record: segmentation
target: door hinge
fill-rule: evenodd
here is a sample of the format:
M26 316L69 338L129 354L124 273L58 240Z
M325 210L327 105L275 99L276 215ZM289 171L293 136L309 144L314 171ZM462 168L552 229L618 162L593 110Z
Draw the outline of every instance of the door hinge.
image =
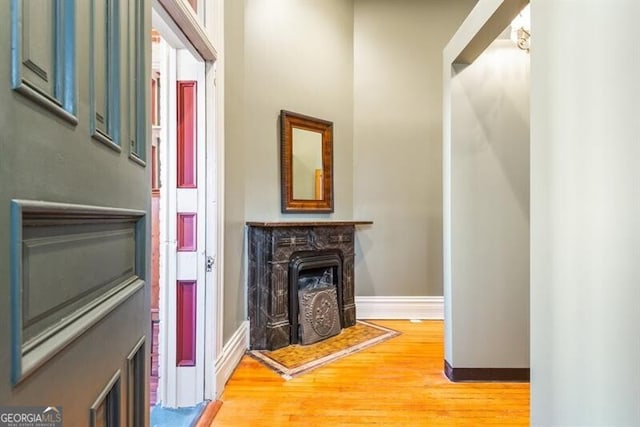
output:
M211 272L215 263L215 256L207 256L206 259L206 272Z

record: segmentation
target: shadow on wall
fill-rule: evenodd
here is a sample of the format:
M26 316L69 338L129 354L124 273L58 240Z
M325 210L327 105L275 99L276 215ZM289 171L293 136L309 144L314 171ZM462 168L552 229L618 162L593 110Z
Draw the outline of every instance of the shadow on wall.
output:
M529 114L529 94L530 78L528 53L519 49L515 49L512 40L497 40L479 57L482 67L473 67L473 76L465 77L465 69L470 67L466 65L454 65L457 79L470 107L477 118L467 130L466 136L469 141L469 150L475 154L489 148L496 156L499 165L506 176L506 180L512 187L514 195L518 200L523 212L529 213L529 135L530 131ZM464 129L455 129L458 134L466 133Z

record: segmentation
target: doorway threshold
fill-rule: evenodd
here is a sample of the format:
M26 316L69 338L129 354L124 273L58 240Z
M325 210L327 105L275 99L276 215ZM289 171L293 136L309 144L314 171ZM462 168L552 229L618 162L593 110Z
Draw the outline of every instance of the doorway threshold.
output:
M176 408L169 408L156 405L151 408L151 427L188 427L195 426L197 422L208 403L208 401L204 401L192 407Z

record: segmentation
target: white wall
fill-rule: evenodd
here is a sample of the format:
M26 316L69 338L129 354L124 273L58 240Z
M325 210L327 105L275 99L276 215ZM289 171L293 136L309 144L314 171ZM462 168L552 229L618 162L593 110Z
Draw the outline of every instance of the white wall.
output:
M406 0L388 1L354 0L354 105L353 116L354 130L353 157L354 189L353 194L354 218L375 221L371 227L360 228L357 235L356 291L358 295L389 296L415 296L442 295L442 80L441 75L443 47L475 4L475 0Z
M497 40L471 65L458 68L451 82L451 194L452 200L451 221L452 309L448 321L452 330L452 341L448 343L446 359L454 368L529 368L529 64L529 55L509 40Z
M579 425L640 426L640 83L640 45L637 39L637 18L640 14L640 3L634 0L595 1L537 0L532 2L531 191L531 364L531 424L539 426Z

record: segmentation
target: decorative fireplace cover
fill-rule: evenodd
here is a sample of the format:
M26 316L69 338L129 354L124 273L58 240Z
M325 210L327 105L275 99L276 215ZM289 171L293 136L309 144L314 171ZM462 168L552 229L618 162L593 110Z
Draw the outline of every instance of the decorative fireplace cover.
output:
M337 300L337 293L335 287L331 286L330 287L318 288L317 287L300 289L298 293L300 312L299 318L300 338L301 345L311 344L325 339L338 334L341 330L339 310Z

